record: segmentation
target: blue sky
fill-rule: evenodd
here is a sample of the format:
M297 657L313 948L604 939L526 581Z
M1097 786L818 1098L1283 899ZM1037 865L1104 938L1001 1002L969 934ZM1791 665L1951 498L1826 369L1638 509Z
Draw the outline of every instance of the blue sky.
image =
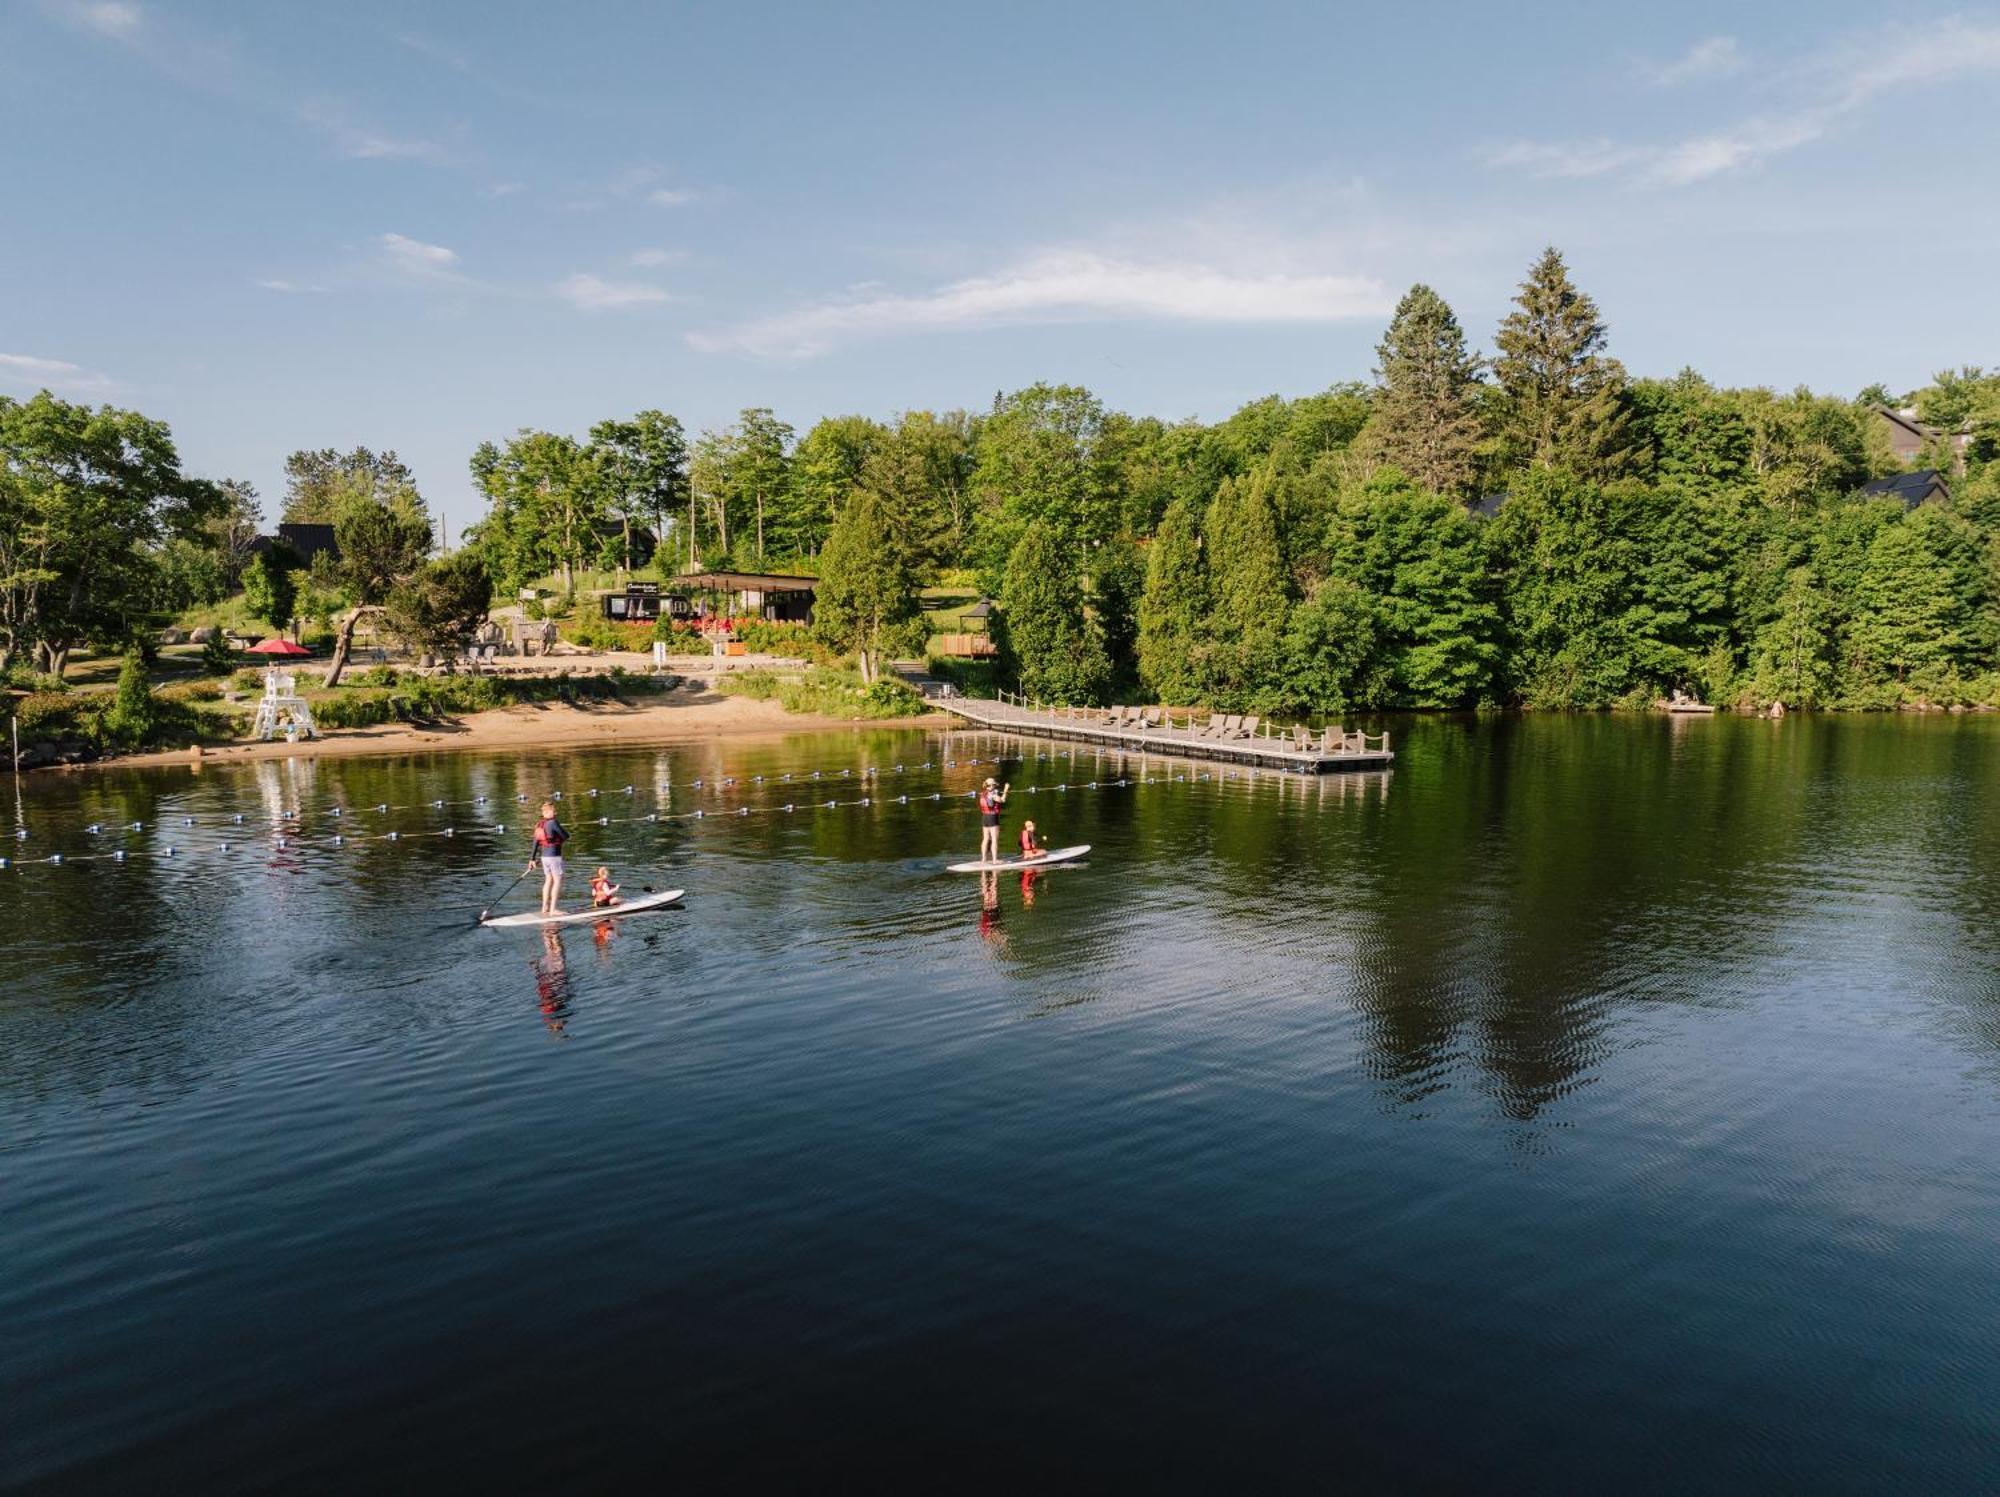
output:
M1906 10L1849 4L1618 6L1053 5L231 4L165 0L0 0L0 394L35 389L133 406L171 421L190 470L252 479L275 511L283 455L298 446L397 448L456 528L479 513L464 467L473 445L528 425L579 432L598 418L659 406L699 430L765 404L803 430L821 414L970 406L1037 379L1086 383L1115 407L1167 417L1223 415L1245 400L1367 377L1386 312L1411 281L1435 284L1483 348L1533 254L1553 241L1610 319L1614 351L1638 374L1695 366L1719 381L1852 392L1871 380L1912 387L1946 364L2000 362L2000 215L1988 163L2000 158L2000 9Z

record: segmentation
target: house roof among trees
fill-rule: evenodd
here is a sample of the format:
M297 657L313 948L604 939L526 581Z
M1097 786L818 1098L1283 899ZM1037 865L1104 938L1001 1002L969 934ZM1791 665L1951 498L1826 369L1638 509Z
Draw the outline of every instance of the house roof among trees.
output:
M327 553L337 562L340 554L333 525L313 523L280 523L275 536L259 536L252 544L252 551L261 552L276 544L283 544L297 554L303 563L310 565L318 554Z
M814 592L818 585L818 578L778 574L762 574L727 571L712 571L682 574L674 579L675 585L713 591Z
M1864 484L1860 492L1867 497L1883 497L1899 499L1912 508L1934 497L1948 499L1950 494L1946 476L1941 470L1923 469L1876 479Z

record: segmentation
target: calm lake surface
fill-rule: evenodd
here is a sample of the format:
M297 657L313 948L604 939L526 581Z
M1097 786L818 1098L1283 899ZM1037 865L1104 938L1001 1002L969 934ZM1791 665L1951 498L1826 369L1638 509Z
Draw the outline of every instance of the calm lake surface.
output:
M0 904L0 1430L0 1485L233 1489L638 1484L981 1486L1005 1477L1179 1488L1994 1490L2000 1464L2000 722L1984 719L1666 720L1599 717L1398 722L1394 772L1305 783L979 736L877 731L688 749L272 764L22 779ZM563 788L573 868L690 891L683 908L554 937L471 925L523 861L519 795ZM970 758L1008 751L1015 801L1053 844L1094 843L1085 866L988 884L941 868L977 847Z

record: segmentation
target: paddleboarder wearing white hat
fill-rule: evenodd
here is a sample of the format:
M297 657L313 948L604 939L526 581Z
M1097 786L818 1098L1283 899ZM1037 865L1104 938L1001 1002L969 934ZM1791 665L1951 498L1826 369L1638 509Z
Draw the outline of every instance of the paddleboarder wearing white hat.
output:
M987 777L977 797L982 823L980 862L998 862L1000 858L999 849L999 834L1001 811L1008 797L1010 787L1002 786L992 777Z

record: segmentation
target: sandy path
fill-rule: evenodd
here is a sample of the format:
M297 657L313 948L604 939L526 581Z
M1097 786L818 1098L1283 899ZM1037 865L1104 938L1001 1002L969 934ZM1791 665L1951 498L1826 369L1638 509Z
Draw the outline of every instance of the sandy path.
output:
M210 746L201 752L201 762L228 763L287 757L385 755L466 750L499 750L603 744L655 744L879 726L928 727L949 720L937 714L887 722L790 714L775 702L731 696L673 694L662 700L524 703L428 725L402 723L330 731L318 740L293 744L281 742ZM93 761L76 769L189 763L194 752L184 749Z

